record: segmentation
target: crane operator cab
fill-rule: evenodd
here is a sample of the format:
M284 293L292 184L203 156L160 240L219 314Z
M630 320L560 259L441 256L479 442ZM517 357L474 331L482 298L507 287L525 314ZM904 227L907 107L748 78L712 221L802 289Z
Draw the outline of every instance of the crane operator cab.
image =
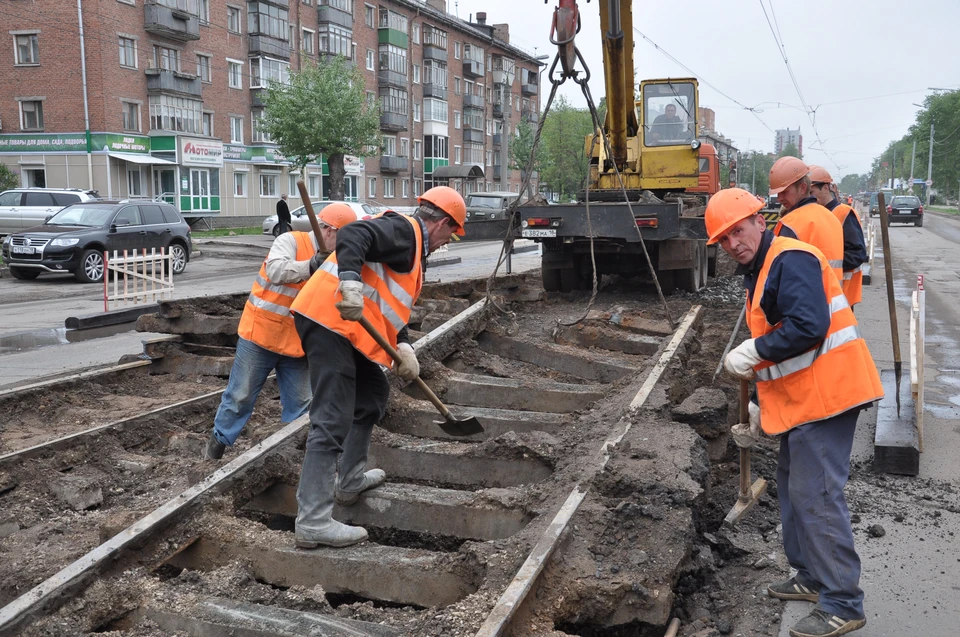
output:
M660 84L647 84L643 86L641 107L644 118L645 146L655 146L686 145L696 137L696 113L695 86L688 82L667 83Z

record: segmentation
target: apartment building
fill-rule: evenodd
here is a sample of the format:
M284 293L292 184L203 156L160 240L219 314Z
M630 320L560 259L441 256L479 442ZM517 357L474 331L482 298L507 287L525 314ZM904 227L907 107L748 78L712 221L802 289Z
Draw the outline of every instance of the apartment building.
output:
M0 50L0 162L19 173L24 186L92 188L109 197L164 196L188 218L272 215L277 198L286 192L299 205L295 181L303 177L312 197L325 198L329 191L326 162L306 167L305 175L295 174L271 140L255 126L263 111L263 94L271 82L288 82L291 71L341 55L363 72L368 98L381 101L382 149L372 157L347 159L346 197L401 208L413 207L417 194L434 185L451 185L464 192L519 189L520 172L506 170L508 144L521 119L538 122L540 61L509 43L509 24L488 25L482 12L473 23L448 14L443 0L102 0L77 4L52 0L22 0L3 4L3 23L8 26L8 45Z

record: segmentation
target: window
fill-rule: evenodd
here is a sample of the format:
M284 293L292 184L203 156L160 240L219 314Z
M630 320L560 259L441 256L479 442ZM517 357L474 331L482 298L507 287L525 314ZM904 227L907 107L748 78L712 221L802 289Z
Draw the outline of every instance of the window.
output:
M159 205L140 205L139 207L143 225L157 225L165 223L164 215L163 211Z
M241 8L237 7L229 6L227 8L227 30L234 33L241 33L241 27L242 21Z
M414 84L420 83L420 66L414 63L413 67L412 80Z
M243 70L242 72L243 63L238 61L227 59L228 67L228 86L231 88L242 88L242 78Z
M367 196L370 198L375 198L377 195L376 178L368 178L368 191Z
M207 55L197 54L197 76L205 83L212 83L211 68L211 57Z
M319 33L319 49L321 53L335 54L350 57L352 56L352 31L330 23L320 24Z
M123 67L137 69L137 53L136 42L133 38L120 37L119 40L120 65Z
M180 51L175 49L158 45L153 45L153 68L157 68L180 72Z
M277 188L278 174L261 174L260 179L260 197L277 197Z
M427 154L426 156L432 158L441 158L445 159L449 157L448 152L448 138L444 136L433 136L429 135L425 137L425 146Z
M461 146L454 146L454 164L461 164L462 155L462 151Z
M268 132L260 130L260 123L264 116L264 109L260 108L254 108L251 113L252 123L252 140L254 143L271 142L273 141Z
M383 178L384 194L384 198L395 198L395 178Z
M210 12L210 0L198 0L199 20L201 24L205 25L209 24Z
M402 195L401 193L402 198L409 198L409 179L402 179Z
M202 130L201 121L202 101L193 99L163 94L149 96L150 119L150 130L166 130L200 134Z
M403 15L386 9L381 6L379 13L379 28L387 28L405 33L408 31L408 18Z
M455 77L455 94L460 96L461 92L461 85L462 79L459 77Z
M492 165L492 151L486 151L485 164L488 167Z
M448 123L448 103L442 100L428 98L424 100L424 121L435 121L443 123Z
M155 0L157 4L165 6L172 9L183 11L195 16L199 16L198 0Z
M414 149L414 160L420 160L422 156L422 140L414 140L413 151Z
M376 105L377 98L375 93L371 91L366 91L367 104L372 108Z
M20 101L21 121L21 130L41 130L44 128L43 117L43 104L42 100L27 100Z
M247 198L247 174L242 172L234 172L234 197Z
M412 31L412 39L414 44L420 44L421 38L420 39L421 29L419 25L414 25Z
M243 117L235 116L230 116L230 129L231 143L243 144Z
M484 149L482 143L469 142L465 142L464 147L464 163L482 166L484 159Z
M376 52L371 49L367 49L366 54L366 70L376 70Z
M413 107L413 118L415 122L420 122L422 118L421 119L421 114L422 108L421 104L417 102L414 102Z
M388 112L406 116L408 113L408 95L406 91L393 88L384 87L380 89L381 111Z
M287 191L291 197L299 197L299 190L296 184L299 174L292 173L288 173L288 186Z
M454 51L454 55L455 59L461 59L461 42L455 42Z
M314 36L314 31L307 29L302 29L301 44L301 50L306 53L311 55L315 53L314 46L315 39Z
M268 36L279 40L288 41L290 37L288 19L288 9L261 2L252 1L247 3L248 15L248 33Z
M316 198L320 198L321 194L320 186L321 182L321 175L317 174L310 174L307 179L308 195L311 199Z
M140 168L139 167L131 168L133 167L127 169L127 187L128 196L142 196L142 181Z
M124 131L140 131L140 105L132 102L121 102L122 106L122 126Z
M271 58L263 57L261 58L250 58L251 71L250 88L268 88L271 82L277 82L285 85L289 84L289 63Z
M214 114L208 111L202 112L202 134L206 136L213 136L214 130L213 121L214 123Z
M460 111L454 111L454 126L457 130L461 128L461 115Z
M447 68L445 63L430 60L425 60L423 66L423 83L428 84L445 89L447 88Z
M409 147L409 138L402 137L404 138L400 138L399 154L403 157L409 157L410 152Z
M447 49L447 33L430 25L423 25L423 44L445 50Z
M421 194L422 190L422 180L417 177L414 181L414 191L413 196L418 198Z
M389 44L381 44L379 48L379 71L388 70L401 75L405 78L408 74L407 61L407 50L397 46Z
M38 33L15 35L16 65L36 65L40 63L39 58L39 54Z
M382 139L382 143L381 150L382 154L392 156L396 156L397 145L397 141L396 137L388 136L384 136Z
M464 111L463 123L463 127L478 131L483 131L484 127L484 122L483 111L479 109L468 109Z
M367 4L365 6L365 23L367 27L372 28L376 28L376 18L375 7Z

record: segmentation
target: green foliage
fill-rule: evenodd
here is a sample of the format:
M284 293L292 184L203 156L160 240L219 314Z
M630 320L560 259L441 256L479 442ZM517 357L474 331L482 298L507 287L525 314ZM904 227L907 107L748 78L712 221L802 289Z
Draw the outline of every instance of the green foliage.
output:
M259 128L268 134L287 158L303 171L307 163L318 163L322 156L326 157L330 172L332 199L343 199L344 155L365 156L375 153L381 146L379 104L367 102L363 75L358 68L347 66L341 56L335 56L330 60L319 65L309 64L299 72L292 73L290 85L272 84L264 97L265 113Z
M754 193L763 196L767 196L769 192L769 172L776 158L771 154L751 152L742 154L738 166L738 182L751 184L751 188L756 188ZM721 186L725 186L726 182L721 180Z
M584 142L585 138L593 129L589 110L573 108L564 97L560 96L554 102L545 119L541 140L545 155L541 175L541 183L552 192L558 194L561 201L567 200L585 187L589 165Z
M792 143L789 143L784 146L783 150L779 153L778 157L792 156L793 157L801 158L801 155L796 145Z
M4 165L0 163L0 192L18 187L20 183L19 175Z
M530 124L525 118L517 126L517 135L511 139L508 150L509 154L509 169L514 170L519 170L521 174L521 179L525 179L536 132L536 127ZM541 142L538 146L530 171L535 172L542 170L547 156L541 135Z
M860 175L856 174L847 174L840 181L838 187L841 193L851 194L851 195L868 190L869 174Z

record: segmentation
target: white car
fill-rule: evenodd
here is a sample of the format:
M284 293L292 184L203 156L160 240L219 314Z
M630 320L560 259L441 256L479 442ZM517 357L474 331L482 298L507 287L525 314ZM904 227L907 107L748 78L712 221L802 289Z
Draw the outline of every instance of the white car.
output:
M314 211L318 216L324 207L332 203L345 203L353 209L357 216L358 221L378 215L378 210L366 203L352 202L314 201L312 204ZM310 232L312 229L304 205L291 211L291 221L292 229L296 231ZM263 234L278 236L279 232L279 221L277 215L272 215L263 220L262 229Z

